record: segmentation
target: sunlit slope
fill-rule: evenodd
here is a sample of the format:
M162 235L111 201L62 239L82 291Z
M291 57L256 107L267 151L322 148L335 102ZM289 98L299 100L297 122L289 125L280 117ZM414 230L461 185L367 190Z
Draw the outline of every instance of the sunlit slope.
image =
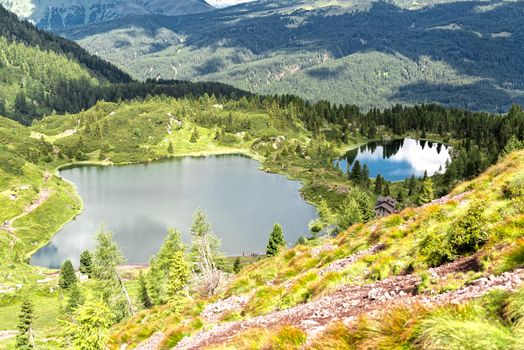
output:
M55 175L51 169L44 165L53 159L53 146L43 140L31 137L31 133L29 129L10 120L0 117L0 253L2 266L7 267L7 263L21 262L26 261L30 254L47 242L50 238L62 225L73 217L81 209L81 203L72 186Z
M211 347L228 345L232 348L255 346L286 346L297 348L312 341L332 320L348 318L347 322L374 310L385 310L390 306L406 301L415 303L425 301L428 305L446 303L453 298L462 302L483 295L493 289L512 290L519 287L520 269L524 263L524 150L508 156L474 180L460 184L447 196L417 209L408 209L388 217L353 226L335 238L314 240L286 251L274 258L269 258L253 264L242 271L219 297L211 300L194 300L190 298L176 305L167 305L143 312L116 328L112 337L112 348L118 348L124 343L136 345L145 340L160 346L174 346L187 336L178 346L183 349ZM349 341L342 337L350 331L339 329L339 333L328 333L326 341ZM327 307L328 313L317 312L321 307ZM480 278L494 274L484 283ZM506 271L511 273L495 277Z

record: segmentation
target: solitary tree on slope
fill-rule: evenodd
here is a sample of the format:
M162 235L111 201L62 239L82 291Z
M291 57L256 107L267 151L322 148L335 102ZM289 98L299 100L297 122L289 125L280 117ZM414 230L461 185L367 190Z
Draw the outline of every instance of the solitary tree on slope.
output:
M268 244L266 250L266 255L269 256L273 256L277 255L280 250L284 247L286 246L286 244L283 233L282 228L279 224L275 224L269 238Z
M68 289L74 284L78 281L77 280L74 268L70 260L66 260L63 264L60 271L59 280L59 286L63 289Z
M33 311L33 305L29 299L25 299L22 304L19 316L18 327L18 333L16 337L16 349L26 350L35 348L34 338L32 333Z

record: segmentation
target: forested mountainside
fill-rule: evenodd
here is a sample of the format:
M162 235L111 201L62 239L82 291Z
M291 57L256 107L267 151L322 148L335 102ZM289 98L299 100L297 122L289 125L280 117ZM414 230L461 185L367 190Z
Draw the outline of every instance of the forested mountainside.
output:
M0 5L2 5L22 18L29 20L37 25L39 28L52 30L67 27L101 22L131 15L164 14L162 15L181 15L208 11L214 9L205 0L172 0L168 1L150 0L93 0L73 1L51 0L0 0Z
M153 16L134 16L97 25L77 27L60 33L74 39L91 52L99 54L139 79L155 77L228 82L242 89L264 94L293 93L310 100L326 99L338 103L354 103L363 108L390 106L395 103L411 104L432 102L478 110L504 111L513 103L524 101L524 80L522 47L524 38L524 3L520 1L458 2L443 3L421 8L407 2L392 3L367 1L341 1L331 2L289 0L285 1L257 1L206 13L175 17Z
M71 41L36 28L34 25L24 20L19 20L17 16L0 5L0 36L4 37L9 42L15 42L44 51L51 51L57 54L67 56L67 58L74 60L86 67L95 75L100 78L113 82L127 82L131 81L131 77L127 74L123 72L110 63L94 55L90 54L75 43ZM12 63L17 63L15 58Z
M116 101L120 99L143 98L149 95L163 94L180 97L191 94L197 96L207 93L218 96L229 95L244 96L247 92L219 83L193 83L178 81L162 81L136 82L128 75L115 66L85 51L78 44L37 29L30 22L20 21L15 15L0 7L0 114L28 124L33 119L54 113L75 113L92 106L99 100Z

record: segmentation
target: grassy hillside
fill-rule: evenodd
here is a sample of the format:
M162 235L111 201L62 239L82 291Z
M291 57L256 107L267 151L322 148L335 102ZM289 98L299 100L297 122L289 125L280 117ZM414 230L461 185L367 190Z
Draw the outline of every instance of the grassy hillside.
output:
M37 317L34 330L39 344L50 349L63 347L64 329L58 321L67 293L57 287L58 277L55 271L27 266L27 258L50 240L51 236L83 208L73 186L59 177L56 170L63 166L89 163L102 164L120 164L146 162L178 156L226 153L242 153L259 160L263 169L303 180L302 194L308 200L325 208L333 226L346 228L353 220L348 204L353 197L362 198L358 205L369 206L378 193L373 192L372 180L365 184L355 182L333 165L332 160L369 138L363 129L376 120L375 137L421 136L433 140L447 139L457 150L455 170L466 169L450 177L438 176L434 178L436 191L443 192L459 178L473 175L501 151L497 145L511 136L521 138L523 113L517 105L505 116L469 113L432 106L390 110L364 115L353 109L337 111L325 103L307 107L292 97L226 99L205 95L199 98L154 97L124 102L99 102L91 108L76 114L47 116L28 127L0 117L0 331L15 330L18 309L23 298L28 295L35 303ZM459 255L445 229L466 217L475 197L489 204L480 215L502 233L493 238L495 243L515 240L521 230L519 219L520 178L522 155L518 154L473 183L460 186L453 194L460 197L467 187L475 190L464 195L472 203L456 204L459 199L419 209L409 209L389 219L356 226L334 239L304 240L290 252L246 268L222 293L220 297L238 296L240 303L236 307L244 312L230 312L211 318L242 322L317 300L354 280L364 285L408 272L425 279L428 290L440 284L423 275L428 266L456 260ZM160 306L147 318L148 326L129 323L112 341L137 343L166 325L172 327L158 339L172 344L201 327L201 308L215 300L183 298L175 304ZM139 307L137 270L123 272L134 306ZM368 251L370 259L323 273L318 272L336 260L356 262L352 254ZM408 197L407 182L390 183L392 193L404 192L404 206L415 206L418 190ZM97 280L80 284L86 296L97 292ZM346 112L351 114L344 122L352 124L344 135L339 134L347 124L337 124ZM190 317L195 322L180 328L177 319ZM469 121L471 125L462 126L459 133L443 132ZM464 276L459 275L451 282L461 287ZM0 344L12 349L13 339L9 338ZM494 155L477 152L488 146ZM173 308L186 310L188 314L173 313ZM504 190L502 197L496 196L499 187ZM420 187L423 182L415 179L415 187ZM475 140L479 129L484 137ZM472 152L470 165L466 149ZM482 240L481 244L486 250L489 244ZM486 182L490 178L494 185L490 187ZM494 134L496 130L504 130L503 134ZM420 242L423 233L429 236ZM476 122L483 128L474 128ZM438 131L445 123L446 129ZM232 328L241 323L231 323Z
M449 196L418 209L409 209L389 217L353 226L336 238L314 240L286 251L275 257L254 263L242 271L217 298L195 300L189 296L178 306L168 305L143 312L115 329L111 339L112 347L119 348L123 343L135 346L155 333L153 344L166 348L174 346L183 338L200 333L184 341L180 348L256 348L271 347L298 348L306 342L318 349L373 348L391 348L406 346L418 348L482 348L488 341L496 349L519 348L522 290L516 294L501 291L515 290L520 282L495 288L501 290L481 289L477 297L489 293L479 301L468 302L473 296L466 293L461 305L448 304L447 296L461 293L495 278L484 276L499 275L523 267L524 197L524 151L510 155L476 179L457 186ZM331 297L324 316L319 308L307 318L299 318L309 303L319 304ZM370 306L350 315L352 295L358 295L362 289L368 293L356 302ZM382 298L388 301L378 313L383 316L366 316L373 309L373 300ZM334 297L345 290L350 291L346 298L339 300ZM407 279L413 284L404 292L401 282ZM386 298L384 288L392 281L396 281ZM462 329L461 337L453 337L449 331ZM442 257L445 250L445 259L436 261L435 256ZM314 333L311 324L317 324ZM411 326L404 328L407 321Z
M94 26L79 27L62 33L78 42L91 52L95 52L140 79L156 77L227 82L246 90L264 94L291 93L313 100L325 99L338 103L354 103L364 108L389 106L396 103L411 104L433 102L479 110L503 111L513 103L523 103L522 59L521 51L523 36L522 20L524 6L522 2L409 2L397 2L400 8L390 3L362 1L313 2L298 1L254 2L203 14L178 17L132 17Z

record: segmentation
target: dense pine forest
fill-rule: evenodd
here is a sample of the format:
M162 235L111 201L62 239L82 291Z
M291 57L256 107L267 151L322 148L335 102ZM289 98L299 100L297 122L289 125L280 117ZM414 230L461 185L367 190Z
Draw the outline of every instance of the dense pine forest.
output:
M52 34L37 29L27 21L22 21L0 6L0 80L2 84L0 91L0 114L7 116L26 124L45 115L56 113L75 113L93 106L98 100L113 101L135 98L144 98L149 95L163 95L176 97L191 96L200 96L207 92L219 96L243 96L249 94L241 90L219 83L193 83L181 81L171 81L151 80L144 82L133 81L130 76L106 61L88 53L75 43Z

